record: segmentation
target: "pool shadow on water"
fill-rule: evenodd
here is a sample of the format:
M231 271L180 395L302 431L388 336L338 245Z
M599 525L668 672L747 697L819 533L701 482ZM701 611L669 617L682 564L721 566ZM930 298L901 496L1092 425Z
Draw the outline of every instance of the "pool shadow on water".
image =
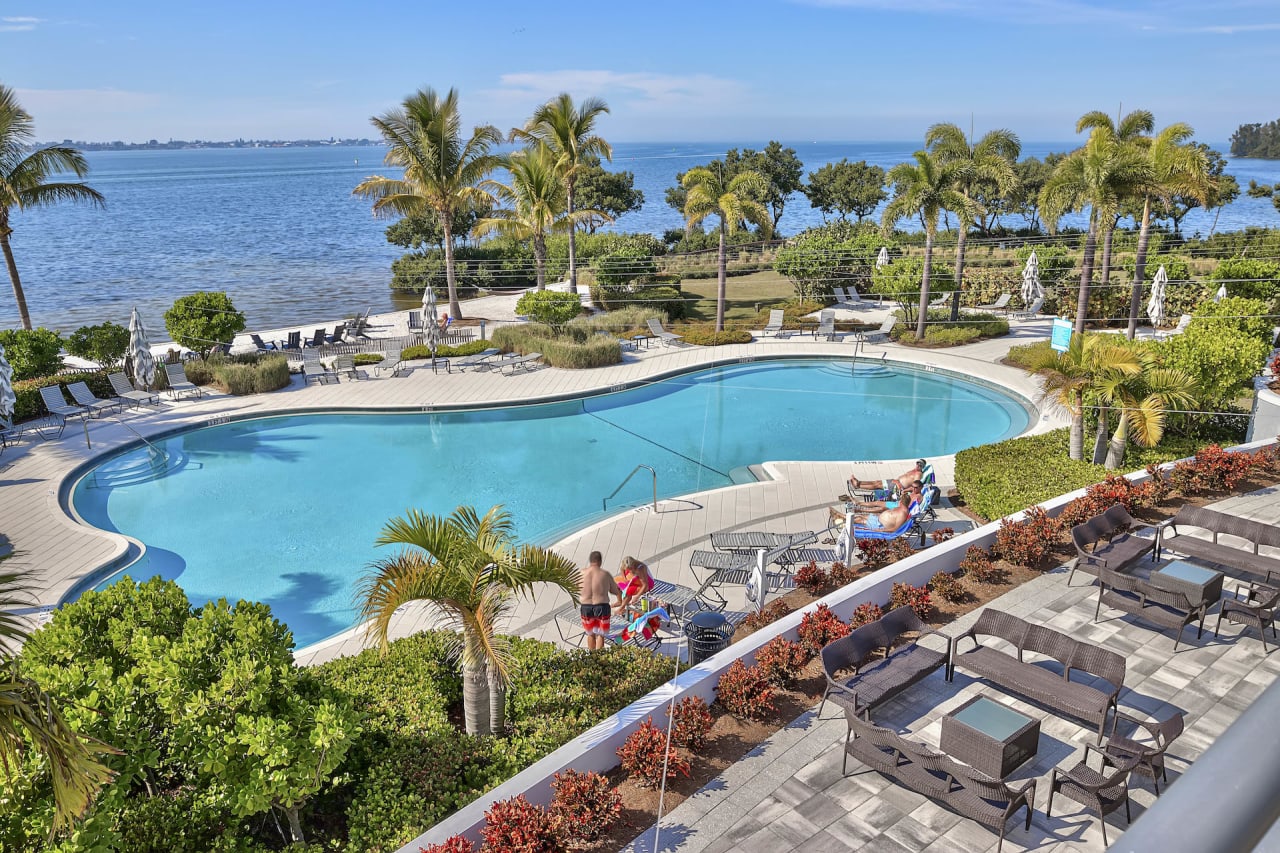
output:
M267 459L284 462L298 462L303 456L303 452L287 447L287 443L312 442L318 440L313 436L293 436L274 438L267 435L265 430L248 429L220 437L216 446L202 445L185 447L187 454L194 459L218 459L242 461Z
M300 647L319 641L349 627L349 619L335 617L331 611L313 609L317 603L326 599L339 589L339 582L335 579L316 572L291 572L279 576L289 583L288 588L279 595L263 598L262 601L270 606L275 617L289 626L294 635L296 645Z

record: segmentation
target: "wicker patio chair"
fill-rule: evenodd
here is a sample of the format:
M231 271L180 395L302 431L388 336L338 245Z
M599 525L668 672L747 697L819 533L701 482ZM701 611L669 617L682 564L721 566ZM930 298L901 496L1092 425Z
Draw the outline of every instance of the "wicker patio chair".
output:
M1140 762L1138 758L1120 759L1109 757L1102 748L1091 744L1085 744L1084 758L1073 767L1065 771L1055 767L1051 774L1049 798L1046 808L1046 817L1051 817L1054 793L1060 793L1100 815L1104 848L1108 845L1106 837L1106 816L1124 806L1127 823L1131 818L1128 790L1128 778L1132 770ZM1087 765L1090 751L1099 753L1102 759L1102 772L1096 771Z
M1181 735L1185 727L1185 716L1181 711L1160 722L1142 720L1117 711L1114 718L1111 736L1104 746L1105 753L1117 762L1137 757L1138 761L1132 772L1152 778L1156 795L1159 796L1159 780L1168 781L1165 762L1165 754L1171 743ZM1140 742L1129 737L1117 735L1116 731L1121 718L1136 725L1139 730L1145 730L1151 742Z
M1236 595L1244 597L1222 598L1219 614L1215 629L1215 637L1217 637L1224 617L1229 621L1237 624L1252 625L1258 628L1264 654L1268 653L1265 637L1265 630L1268 625L1276 638L1275 618L1277 606L1280 602L1280 589L1261 584L1242 584L1237 589Z

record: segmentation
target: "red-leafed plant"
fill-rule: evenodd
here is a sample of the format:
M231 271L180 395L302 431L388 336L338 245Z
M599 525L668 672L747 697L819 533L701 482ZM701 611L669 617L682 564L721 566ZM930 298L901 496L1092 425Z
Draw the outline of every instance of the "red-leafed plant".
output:
M884 614L883 609L880 605L868 602L858 605L853 612L850 619L850 623L851 628L857 628L875 621L881 618Z
M797 586L814 595L820 595L828 586L830 579L826 571L817 565L816 561L811 561L802 567L795 573L795 582Z
M928 586L931 592L947 602L958 603L966 598L967 592L962 582L953 574L941 571L934 574L930 580Z
M739 624L749 632L757 630L775 621L792 612L792 607L781 599L776 599L757 612L753 612L744 617Z
M938 544L947 541L955 536L955 530L951 527L943 527L930 532L930 538L934 544Z
M691 767L688 760L681 756L673 746L668 750L665 730L657 728L650 717L631 735L617 751L622 767L636 784L642 787L657 788L663 779L664 758L667 766L666 777L673 778L679 775L689 776Z
M672 732L672 745L694 750L700 749L705 743L713 723L713 719L707 704L701 697L689 696L677 703L674 710L674 718Z
M773 688L758 667L746 667L741 660L735 660L721 677L716 689L718 699L732 715L746 719L761 719L774 710L772 702Z
M828 573L832 586L838 588L842 587L854 581L864 566L858 565L850 565L846 566L842 561L834 561L831 566Z
M575 845L595 840L618 818L622 809L622 794L611 785L606 777L594 772L582 773L569 769L555 775L552 783L553 799L550 808L552 824L559 839L566 845Z
M1057 521L1049 516L1040 506L1028 508L1023 520L1016 522L1006 519L1002 520L993 550L995 554L1011 563L1031 568L1038 566L1057 539L1059 528Z
M918 587L905 583L895 583L892 585L889 605L891 610L903 606L909 606L921 621L927 621L933 613L933 605L928 588L923 586Z
M474 845L467 839L459 835L455 835L448 838L445 842L438 844L433 844L418 848L420 853L474 853Z
M483 842L479 853L557 853L561 849L549 813L544 809L528 802L522 794L513 798L494 803L485 814L486 824L481 831Z
M807 612L803 615L798 631L800 644L811 654L816 654L827 644L848 634L850 629L847 624L839 620L826 604L819 604L815 610Z
M775 637L759 649L756 655L756 665L772 684L785 687L793 683L807 663L811 656L801 645L782 637Z
M992 584L997 582L1003 578L1004 572L996 568L988 551L980 546L972 544L967 550L958 567L960 572L966 577L981 583Z

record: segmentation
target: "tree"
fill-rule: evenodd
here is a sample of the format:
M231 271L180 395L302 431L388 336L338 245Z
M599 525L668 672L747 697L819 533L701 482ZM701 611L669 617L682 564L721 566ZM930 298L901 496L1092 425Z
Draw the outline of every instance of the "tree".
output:
M859 288L865 293L870 282L879 250L886 242L879 233L862 230L846 222L841 221L830 225L808 230L791 240L774 257L774 270L792 280L798 297L803 300L813 296L831 294L833 286L845 284Z
M227 293L219 291L198 291L178 298L164 316L167 331L178 345L200 352L206 352L219 345L231 343L237 335L247 327L244 313L237 311Z
M808 174L808 184L800 188L810 201L811 205L821 211L825 217L832 212L838 212L843 222L851 212L859 223L874 211L888 196L885 187L886 173L881 167L868 164L865 160L851 163L845 158L836 163L829 163Z
M726 153L725 162L731 177L740 171L747 170L756 172L765 178L768 183L767 188L757 200L766 205L771 213L771 232L776 232L787 202L792 194L803 189L801 180L803 165L793 148L783 148L779 141L770 141L763 150L744 149L740 155L735 148Z
M1267 185L1259 184L1255 179L1251 179L1247 192L1250 197L1263 199L1270 198L1277 211L1280 212L1280 183L1273 185Z
M385 233L388 243L410 249L418 249L424 246L434 247L444 254L444 232L434 211L429 213L406 216L387 226ZM470 234L477 221L492 214L492 206L481 201L480 206L471 206L453 213L450 229L456 244Z
M1194 378L1183 369L1159 367L1158 358L1153 352L1143 349L1135 352L1141 368L1136 374L1112 369L1097 381L1097 393L1106 405L1120 408L1116 429L1108 444L1104 465L1110 469L1118 468L1122 463L1131 435L1141 447L1153 447L1162 439L1169 410L1190 409L1196 403L1197 387Z
M1074 332L1066 352L1048 350L1028 367L1043 379L1042 400L1055 402L1070 414L1069 459L1083 460L1083 445L1085 400L1086 394L1095 391L1100 378L1118 375L1133 375L1141 372L1142 366L1134 350L1106 335Z
M1274 306L1275 301L1280 295L1280 262L1247 257L1223 258L1208 276L1209 281L1227 286L1227 295L1261 300L1269 306ZM1268 313L1274 313L1268 308Z
M54 375L63 367L61 355L63 341L56 332L41 327L34 329L12 330L0 330L0 346L4 347L7 359L12 367L14 381Z
M1280 159L1280 119L1264 124L1260 123L1244 124L1240 125L1230 138L1230 152L1233 156L1240 157L1271 159Z
M443 98L431 88L424 88L404 100L402 107L371 119L389 147L383 161L386 165L403 168L404 176L398 179L375 176L366 179L353 190L354 195L373 200L373 215L383 217L434 214L443 233L449 312L455 319L463 316L458 299L452 230L455 217L459 212L492 204L492 197L477 185L497 166L497 157L491 153L491 147L501 142L501 134L491 125L476 126L464 143L462 138L457 91L451 88Z
M1207 163L1207 183L1201 196L1196 192L1180 190L1174 192L1159 205L1156 219L1169 219L1174 234L1181 234L1181 222L1192 210L1202 207L1207 211L1216 209L1220 214L1221 208L1234 201L1239 197L1241 190L1238 182L1234 176L1224 173L1228 162L1220 153L1203 143L1191 142L1188 147L1201 153Z
M19 104L13 89L0 83L0 249L3 253L11 282L22 328L28 330L33 329L27 303L10 241L13 229L10 223L11 210L22 210L49 206L61 201L86 202L99 207L106 206L102 194L83 183L50 181L52 177L68 173L82 179L90 171L82 153L76 149L64 146L49 146L31 149L35 139L33 118Z
M31 749L38 755L50 777L54 800L53 829L63 829L87 811L99 789L115 775L97 757L119 752L100 741L81 735L65 718L55 698L27 675L19 671L13 650L20 648L29 639L24 624L13 613L32 604L24 577L18 573L0 571L0 668L5 673L0 682L0 772L15 773L24 751Z
M537 109L523 129L513 129L510 134L511 140L545 144L556 155L558 168L565 184L567 207L569 218L569 253L568 262L569 292L577 293L576 226L572 218L577 207L576 188L578 179L592 157L611 160L612 150L608 142L593 132L599 116L610 112L606 102L598 98L585 98L580 106L576 106L568 93L562 93Z
M1039 198L1041 190L1049 179L1057 165L1067 155L1059 153L1049 153L1043 161L1034 157L1023 158L1013 166L1018 183L1015 191L1008 196L1009 211L1022 216L1027 222L1030 228L1038 231L1042 226L1040 219ZM986 206L986 199L979 198Z
M923 274L923 258L918 256L905 256L884 267L872 267L870 291L890 298L897 302L903 313L904 324L909 326L918 322L918 295ZM952 271L945 263L935 262L931 265L931 274L938 279L938 286L935 290L946 290L952 283L947 281Z
M66 343L66 350L72 355L94 361L105 367L114 367L122 361L127 350L130 336L127 328L110 322L98 325L81 327L70 335Z
M1182 334L1172 336L1157 345L1166 367L1183 370L1195 379L1204 408L1223 409L1238 399L1248 381L1256 375L1271 351L1272 323L1267 317L1267 304L1261 300L1230 296L1218 302L1208 300L1195 309L1192 322Z
M999 194L1007 194L1015 188L1017 179L1013 166L1020 153L1020 141L1012 131L1000 129L990 131L973 144L960 128L951 123L940 123L930 127L926 133L925 142L942 165L950 167L954 186L967 200L973 201L976 190L983 183L993 185ZM981 207L975 202L956 212L959 218L955 271L956 287L952 298L951 318L953 322L959 319L959 302L963 279L967 233Z
M916 337L924 339L934 242L936 238L939 217L944 210L956 212L969 221L979 213L978 204L955 189L955 166L942 163L928 151L921 150L914 153L915 163L900 163L889 171L887 178L894 188L894 196L882 213L882 227L887 233L897 221L906 217L917 217L924 229L926 237L921 275Z
M587 157L585 167L578 178L577 191L577 202L584 209L601 211L610 217L608 221L615 221L626 213L638 211L644 206L644 192L634 187L634 173L627 171L612 172L604 169L598 157ZM589 233L594 233L603 220L592 218L584 223Z
M684 212L687 229L702 224L707 218L714 217L719 220L717 309L715 331L723 331L724 324L727 272L726 235L737 232L749 222L756 224L761 234L766 235L772 231L769 211L757 199L767 191L767 181L761 174L751 170L743 170L729 177L724 168L697 167L686 172L682 180L686 193Z
M368 633L386 653L390 620L397 609L410 601L422 601L443 624L457 631L456 647L462 666L464 715L467 733L500 733L504 727L505 695L511 672L510 638L498 633L502 623L511 612L516 596L529 594L536 585L546 583L558 587L577 600L582 576L572 562L549 550L517 543L512 518L499 504L480 517L473 507L459 506L447 519L413 510L390 521L377 539L377 544L405 546L397 555L377 560L359 588Z

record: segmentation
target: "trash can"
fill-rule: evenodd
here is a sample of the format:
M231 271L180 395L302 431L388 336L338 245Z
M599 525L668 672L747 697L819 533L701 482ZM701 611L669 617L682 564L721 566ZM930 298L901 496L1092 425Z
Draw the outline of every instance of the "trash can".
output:
M689 665L695 665L729 646L733 632L733 627L722 613L705 611L696 614L687 620L684 630L689 642Z

